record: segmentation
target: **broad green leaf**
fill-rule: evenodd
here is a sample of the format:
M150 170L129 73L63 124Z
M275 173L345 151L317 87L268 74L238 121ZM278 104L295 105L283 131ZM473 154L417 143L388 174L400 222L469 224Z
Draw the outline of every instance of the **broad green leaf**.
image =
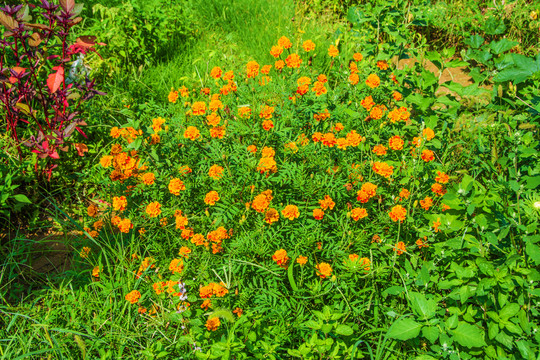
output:
M396 321L393 324L387 332L387 337L400 340L408 340L417 337L420 333L422 325L416 322L410 318L401 318Z
M426 298L423 294L415 292L410 292L409 295L412 309L421 317L425 320L432 318L435 314L437 309L437 305L436 301L432 299L428 300Z
M519 340L521 341L516 341L516 344L519 351L521 355L524 359L530 360L534 360L535 358L535 351L531 349L530 342L523 340Z
M478 35L474 35L467 39L463 42L468 45L475 49L477 49L484 43L484 39L482 36Z
M535 264L537 267L540 263L540 247L537 245L530 242L528 242L526 246L526 253Z
M435 326L425 326L423 327L422 328L422 336L426 338L426 339L430 341L430 343L434 344L437 339L439 335L439 331L437 327Z
M342 324L341 324L337 326L335 330L335 333L346 336L349 336L353 334L353 330L350 326Z
M500 316L501 320L505 321L516 315L519 311L520 310L520 306L518 304L514 303L510 303L503 307L499 313L499 318Z
M472 348L485 346L486 344L484 340L484 331L478 327L474 325L469 324L465 322L460 322L455 330L450 331L454 336L454 340L458 342L459 344L468 348Z
M509 39L504 38L499 41L494 41L489 44L489 46L492 50L494 54L498 55L507 51L514 47L514 46L519 44L518 42L507 40Z
M509 335L507 335L504 331L500 331L495 338L495 340L509 349L512 349L513 347L513 337Z
M20 203L32 203L27 197L26 195L22 194L18 194L13 196L13 199Z

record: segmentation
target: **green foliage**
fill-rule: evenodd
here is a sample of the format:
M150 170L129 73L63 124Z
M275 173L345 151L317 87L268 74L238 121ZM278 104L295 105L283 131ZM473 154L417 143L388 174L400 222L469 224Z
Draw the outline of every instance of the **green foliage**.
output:
M512 25L489 12L480 31L465 37L463 52L454 47L430 51L426 40L417 36L430 26L431 11L420 2L360 3L347 12L350 24L340 25L328 36L303 26L305 19L295 16L296 27L286 23L293 10L278 3L266 5L246 1L193 3L198 19L205 25L198 42L189 42L175 54L156 53L156 48L131 49L155 54L147 66L126 89L112 83L110 96L97 102L91 118L103 123L90 131L89 162L68 175L79 181L79 205L54 205L56 221L73 234L73 264L69 271L45 278L32 273L31 250L25 242L8 241L0 273L0 335L3 357L45 356L62 358L311 359L534 359L540 350L539 316L540 212L539 119L537 58L514 53L517 38L505 37ZM293 45L279 59L297 51L303 61L301 67L278 70L269 49L282 34L290 34ZM218 125L209 124L211 111L195 114L197 101L209 108L212 94L219 94L223 106L214 110L221 118ZM255 196L272 189L268 206L276 210L279 219L272 224L269 212L256 210ZM473 79L466 85L444 78L443 73L465 66ZM273 66L267 75L246 76L246 63L253 59ZM358 145L330 146L331 138L344 139L354 130L362 137ZM327 75L326 94L315 95L313 87L319 73ZM374 197L363 202L360 191L366 182L378 185ZM393 221L388 213L398 204L407 210L404 222ZM334 203L319 220L314 214L327 194ZM264 106L272 106L273 129L263 129ZM380 118L365 105L368 98L387 108ZM394 172L387 178L374 169L374 162L386 162ZM288 220L283 212L287 205L297 205L300 217ZM262 157L272 149L276 168L264 169ZM215 75L215 65L234 72L234 81ZM314 39L316 50L308 53L301 49L304 39ZM397 135L405 141L401 150L391 149L390 139ZM396 67L395 59L418 58L410 67ZM365 208L369 217L354 220L352 208ZM297 81L305 75L311 82L303 96ZM365 81L370 74L377 74L381 83L371 88ZM407 111L399 121L387 114L402 107ZM329 44L336 45L340 55L331 59L328 54ZM218 193L218 202L204 201L210 190ZM221 177L210 175L214 164L222 168ZM174 193L173 178L186 186ZM47 288L25 291L23 284L33 289L42 281ZM135 291L141 295L132 304L127 295ZM433 160L424 160L423 150L433 151ZM107 3L121 9L140 5ZM376 153L376 145L385 145L387 154ZM328 275L319 267L325 263L333 269ZM249 118L240 114L247 106L252 110ZM316 120L327 109L331 118ZM425 69L427 59L436 69ZM360 52L363 60L351 60Z
M138 69L142 66L148 66L170 55L171 48L178 47L192 35L193 29L193 21L189 5L175 1L167 0L155 0L151 1L128 1L113 7L109 7L98 3L93 6L92 10L94 18L88 27L88 31L93 31L97 34L98 40L106 44L101 53L101 57L93 56L89 63L94 71L100 73L104 76L109 76L113 73L119 74L123 71L129 73Z

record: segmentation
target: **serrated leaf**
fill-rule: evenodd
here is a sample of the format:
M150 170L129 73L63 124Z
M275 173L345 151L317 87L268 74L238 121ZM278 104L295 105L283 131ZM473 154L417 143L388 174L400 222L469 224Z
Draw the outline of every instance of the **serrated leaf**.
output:
M408 340L417 337L420 333L422 325L416 322L410 318L401 318L394 322L388 331L387 334L388 337L400 340Z
M60 5L65 12L68 13L72 13L75 5L75 1L73 0L59 0Z
M499 318L500 316L501 320L505 321L516 315L519 311L520 310L520 306L518 304L514 303L510 303L503 307L499 313Z
M454 340L458 342L459 344L468 348L473 348L485 346L486 344L484 340L484 331L476 326L469 324L465 322L460 322L455 330L450 331L454 336Z

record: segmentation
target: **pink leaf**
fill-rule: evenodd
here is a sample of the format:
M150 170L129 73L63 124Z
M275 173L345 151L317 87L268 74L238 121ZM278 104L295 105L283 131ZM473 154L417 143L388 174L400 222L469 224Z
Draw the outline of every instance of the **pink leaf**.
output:
M64 79L64 71L63 67L58 66L52 69L56 69L58 70L54 73L50 74L47 80L47 84L49 89L51 93L55 93L58 89L62 83Z

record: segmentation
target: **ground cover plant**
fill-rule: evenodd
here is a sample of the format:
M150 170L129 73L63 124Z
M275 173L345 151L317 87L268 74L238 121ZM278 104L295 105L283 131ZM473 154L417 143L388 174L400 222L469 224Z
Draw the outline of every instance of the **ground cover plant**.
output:
M17 272L25 272L21 256L25 242L11 242L1 279L9 281L3 288L1 356L8 358L40 357L63 358L170 358L435 359L536 359L540 342L538 330L540 243L538 220L540 215L538 141L540 57L511 54L512 42L473 36L467 39L467 57L455 59L455 48L436 53L405 46L408 24L403 22L402 38L389 33L385 44L368 41L371 33L362 27L364 17L352 10L350 23L328 36L315 39L302 31L274 34L271 45L241 61L212 56L203 69L196 67L197 76L163 77L167 91L160 100L126 104L115 116L123 120L109 125L93 151L92 162L80 174L93 189L84 193L77 208L54 205L60 228L73 231L74 263L69 272L47 279L47 290L10 292ZM465 85L441 78L445 68L469 67L475 84ZM409 67L398 67L400 59L425 56L437 66L439 74L425 70L420 61ZM224 13L232 8L217 6Z

